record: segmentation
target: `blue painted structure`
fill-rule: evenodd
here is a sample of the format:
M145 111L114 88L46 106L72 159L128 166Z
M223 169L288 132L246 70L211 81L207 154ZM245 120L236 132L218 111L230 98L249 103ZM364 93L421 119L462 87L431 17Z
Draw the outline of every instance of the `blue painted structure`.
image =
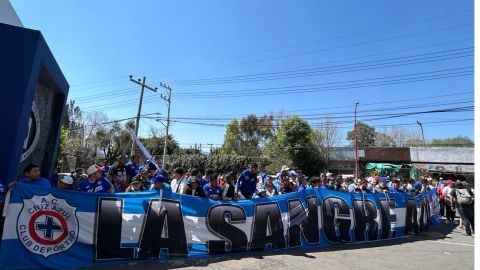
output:
M23 28L0 23L0 57L1 61L0 72L0 92L2 96L0 100L0 121L2 128L2 134L0 142L0 179L5 179L7 183L15 180L18 176L23 146L28 130L29 119L38 83L48 86L49 91L54 91L55 99L52 110L52 118L47 121L52 121L54 129L49 131L51 138L48 138L49 146L48 156L44 157L40 172L43 177L48 177L52 174L55 163L56 155L51 153L56 153L58 147L61 124L63 120L63 113L68 93L69 86L45 40L40 31Z

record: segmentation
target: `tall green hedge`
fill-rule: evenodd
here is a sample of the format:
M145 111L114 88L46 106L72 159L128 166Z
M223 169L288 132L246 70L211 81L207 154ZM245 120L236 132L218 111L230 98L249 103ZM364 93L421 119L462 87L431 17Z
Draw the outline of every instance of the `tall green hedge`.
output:
M190 169L195 168L201 170L205 170L208 168L212 168L218 173L223 173L232 172L236 174L240 172L254 162L260 166L260 169L266 165L266 160L261 158L256 158L256 159L244 156L230 155L206 155L199 154L195 155L175 155L169 156L167 160L166 165L167 170L171 170L177 167L182 167L186 169Z

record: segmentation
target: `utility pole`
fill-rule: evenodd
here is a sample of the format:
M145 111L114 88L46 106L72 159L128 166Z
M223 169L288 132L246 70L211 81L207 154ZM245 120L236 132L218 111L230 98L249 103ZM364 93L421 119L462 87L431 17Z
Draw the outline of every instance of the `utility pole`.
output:
M425 139L424 135L423 126L421 122L417 120L417 124L420 126L422 135L423 145L426 146Z
M138 109L135 126L135 135L138 136L139 124L143 100L144 90L146 88L155 92L157 91L157 87L154 88L149 86L145 84L146 78L147 77L143 77L143 80L139 79L138 80L134 80L132 75L129 76L131 82L135 83L141 86L141 92ZM130 156L131 156L135 154L135 142L132 138L132 146Z
M213 143L208 143L206 144L210 146L210 155L212 153L213 145Z
M160 83L160 86L166 89L168 94L168 96L163 96L165 95L161 94L161 98L165 100L167 103L167 112L168 110L167 117L166 132L165 134L164 147L162 165L162 169L165 169L166 158L167 150L168 134L169 130L170 118L171 96L172 89L171 88L171 87L163 83Z
M359 104L359 102L357 102L355 103L354 120L354 133L355 151L355 173L354 177L357 178L358 176L358 147L357 128L357 108Z

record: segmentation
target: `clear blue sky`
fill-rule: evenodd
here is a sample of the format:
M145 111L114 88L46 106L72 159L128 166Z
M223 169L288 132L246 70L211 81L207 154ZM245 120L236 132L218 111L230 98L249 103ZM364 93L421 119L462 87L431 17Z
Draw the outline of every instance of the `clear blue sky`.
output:
M158 87L161 81L173 87L172 118L176 121L170 131L183 148L195 143L220 145L225 131L224 126L232 116L238 118L250 113L258 114L281 112L304 116L314 126L328 117L340 123L343 135L353 127L354 103L359 101L358 118L379 129L398 124L407 129L418 130L417 120L423 123L426 140L459 135L474 137L473 111L421 114L415 114L421 112L473 106L473 36L473 1L280 1L85 1L41 1L11 0L25 27L41 30L71 86L68 99L75 99L84 111L103 111L111 120L136 116L140 91L138 86L130 82L127 75L147 76L147 84ZM166 117L166 106L157 93L146 91L142 114L159 113ZM160 123L144 118L140 124L140 135L148 135L151 125L163 129ZM400 117L382 119L388 114L413 113Z

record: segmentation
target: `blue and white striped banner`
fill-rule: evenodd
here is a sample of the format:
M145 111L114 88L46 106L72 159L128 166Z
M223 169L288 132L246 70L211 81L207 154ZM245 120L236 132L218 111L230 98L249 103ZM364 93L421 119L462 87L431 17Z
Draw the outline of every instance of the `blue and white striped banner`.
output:
M264 251L274 249L330 247L334 245L386 239L411 235L428 228L435 219L434 213L438 212L435 191L425 192L415 198L404 194L363 194L338 192L322 189L307 190L274 197L237 201L216 201L202 198L164 192L160 200L157 192L106 194L85 193L43 188L31 185L17 184L12 193L8 204L0 254L1 269L50 268L60 269L117 264L140 260L163 260L177 257L198 258L220 253Z

